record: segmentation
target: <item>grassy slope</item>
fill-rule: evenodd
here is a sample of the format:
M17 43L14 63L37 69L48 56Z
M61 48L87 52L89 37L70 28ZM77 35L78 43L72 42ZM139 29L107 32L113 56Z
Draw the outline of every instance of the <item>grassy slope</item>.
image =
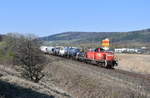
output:
M66 92L61 89L58 88L54 86L50 86L48 87L44 85L40 82L41 83L34 83L30 81L24 79L20 77L19 78L19 73L13 68L15 67L11 67L0 65L0 98L2 97L3 98L71 98L71 96L66 93Z

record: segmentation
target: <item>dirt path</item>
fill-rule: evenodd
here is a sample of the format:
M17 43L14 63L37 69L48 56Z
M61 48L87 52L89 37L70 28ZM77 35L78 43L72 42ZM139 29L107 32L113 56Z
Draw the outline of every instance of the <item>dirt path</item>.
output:
M48 56L48 58L52 60L52 63L49 64L45 70L47 73L47 78L46 76L44 82L46 81L47 83L45 84L49 85L49 82L53 83L58 86L64 89L70 93L72 95L77 98L103 98L107 97L114 98L124 98L137 97L146 98L145 95L148 96L149 96L150 88L150 80L147 78L150 78L150 77L143 77L143 76L131 73L123 72L119 70L109 70L104 68L100 68L97 66L92 66L89 64L87 64L75 61L53 56Z

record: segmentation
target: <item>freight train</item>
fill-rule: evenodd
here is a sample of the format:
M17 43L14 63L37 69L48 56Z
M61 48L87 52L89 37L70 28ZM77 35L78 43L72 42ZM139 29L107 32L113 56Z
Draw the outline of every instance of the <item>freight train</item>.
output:
M90 49L85 52L83 52L81 48L75 47L69 47L57 46L55 47L41 46L40 49L42 52L46 54L59 56L68 58L72 58L72 59L87 63L93 64L94 62L94 64L102 66L106 68L115 68L113 67L118 66L118 62L116 57L114 53L112 51L108 51L107 49L107 51L101 47L99 47L95 49Z

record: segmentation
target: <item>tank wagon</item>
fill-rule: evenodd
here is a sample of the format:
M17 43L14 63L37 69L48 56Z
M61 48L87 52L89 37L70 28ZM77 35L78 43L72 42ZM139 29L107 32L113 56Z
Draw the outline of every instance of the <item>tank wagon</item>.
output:
M69 49L69 47L61 47L59 51L59 56L63 56L63 57L67 56Z
M57 46L53 48L53 55L55 55L59 56L60 52L60 51L63 46Z
M45 46L41 46L40 49L42 52L46 54L47 52L47 48L49 47Z
M53 54L54 49L55 47L50 46L48 47L47 48L47 53L49 54Z
M72 47L70 48L69 48L67 56L70 58L75 58L78 52L80 52L80 49L76 47Z

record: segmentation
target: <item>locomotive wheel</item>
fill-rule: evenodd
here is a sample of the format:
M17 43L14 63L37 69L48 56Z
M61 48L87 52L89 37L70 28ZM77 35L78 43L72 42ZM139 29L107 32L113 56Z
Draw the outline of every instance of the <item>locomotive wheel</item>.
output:
M107 65L106 68L111 69L112 69L112 65Z
M109 69L111 69L113 65L113 63L105 60L104 67L105 67Z
M109 66L108 65L108 63L105 59L104 66L105 67Z
M98 62L95 63L100 67L104 67L105 66L104 63Z

